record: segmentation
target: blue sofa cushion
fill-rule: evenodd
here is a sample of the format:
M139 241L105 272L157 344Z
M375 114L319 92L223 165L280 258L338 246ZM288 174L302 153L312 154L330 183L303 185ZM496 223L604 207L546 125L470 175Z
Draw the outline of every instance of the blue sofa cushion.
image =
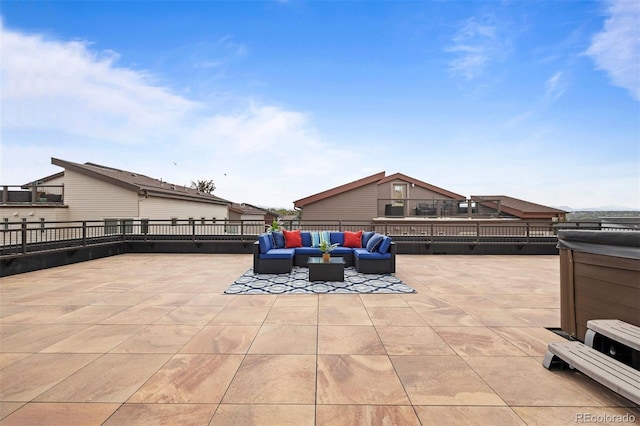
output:
M363 248L359 249L355 248L357 249L353 249L354 256L358 257L360 259L382 260L387 259L391 259L391 253L385 253L383 254L377 251L373 252L369 252L368 250Z
M363 232L362 237L362 246L364 249L367 245L370 239L374 234L375 236L375 232L371 231L366 231L368 232Z
M311 247L312 245L311 233L309 232L303 231L302 233L301 231L302 246L305 247Z
M290 248L283 248L281 249L272 249L265 253L260 255L260 259L289 259L293 257L296 249Z
M269 234L261 234L258 238L260 250L260 253L263 254L267 253L273 247L271 237Z
M275 231L271 233L273 240L273 248L285 248L285 240L283 232Z
M348 247L338 246L330 252L333 255L338 255L351 254L353 249Z
M311 255L318 255L322 254L322 253L319 248L313 247L299 247L295 249L296 254Z
M329 242L332 244L339 244L340 246L344 246L344 233L342 232L330 232L329 235Z
M384 237L384 236L380 234L376 234L370 238L366 246L366 250L370 252L376 252L378 248L380 244L381 244Z
M378 248L378 252L384 254L388 251L392 241L390 237L386 236L384 236L381 243Z

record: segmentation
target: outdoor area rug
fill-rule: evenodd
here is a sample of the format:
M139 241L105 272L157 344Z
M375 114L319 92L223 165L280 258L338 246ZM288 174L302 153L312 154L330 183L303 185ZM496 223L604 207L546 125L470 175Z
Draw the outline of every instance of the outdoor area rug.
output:
M415 289L408 286L400 279L390 274L361 274L351 267L344 269L345 282L325 281L319 281L309 282L308 277L308 269L303 267L294 267L290 274L254 274L252 269L250 269L225 290L224 294L316 294L339 293L385 293L392 294L415 293Z

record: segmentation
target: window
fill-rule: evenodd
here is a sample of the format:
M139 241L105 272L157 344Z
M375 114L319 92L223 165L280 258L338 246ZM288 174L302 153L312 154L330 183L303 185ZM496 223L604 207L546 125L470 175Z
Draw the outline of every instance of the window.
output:
M394 202L394 206L404 206L404 201L406 197L406 184L393 184L392 199L393 197Z

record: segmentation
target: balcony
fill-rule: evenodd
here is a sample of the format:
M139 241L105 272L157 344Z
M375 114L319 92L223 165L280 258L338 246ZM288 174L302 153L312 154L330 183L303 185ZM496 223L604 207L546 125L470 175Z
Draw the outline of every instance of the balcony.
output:
M34 185L12 186L5 185L1 187L1 195L2 205L8 205L17 206L26 205L30 206L37 205L64 205L64 185Z
M408 199L378 199L377 210L378 217L399 218L467 218L500 217L504 215L501 209L501 200L496 200L484 199L480 201L464 199L457 200L453 199Z

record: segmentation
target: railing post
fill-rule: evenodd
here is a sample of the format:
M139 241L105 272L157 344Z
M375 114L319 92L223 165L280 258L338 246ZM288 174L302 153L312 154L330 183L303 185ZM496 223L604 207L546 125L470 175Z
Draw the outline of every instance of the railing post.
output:
M21 231L21 237L22 241L21 242L22 254L26 254L27 250L27 220L26 218L22 218Z
M9 197L9 195L8 186L3 186L2 201L3 205L4 204L8 203Z
M87 245L87 223L86 221L82 221L82 243L83 247Z
M244 241L244 220L241 220L240 223L240 230L241 240Z
M480 224L479 220L476 224L476 244L479 244L480 242Z
M530 241L530 222L526 222L526 239L525 241L527 245Z
M340 232L344 231L342 229L342 220L337 221L339 222L338 224L339 232Z

